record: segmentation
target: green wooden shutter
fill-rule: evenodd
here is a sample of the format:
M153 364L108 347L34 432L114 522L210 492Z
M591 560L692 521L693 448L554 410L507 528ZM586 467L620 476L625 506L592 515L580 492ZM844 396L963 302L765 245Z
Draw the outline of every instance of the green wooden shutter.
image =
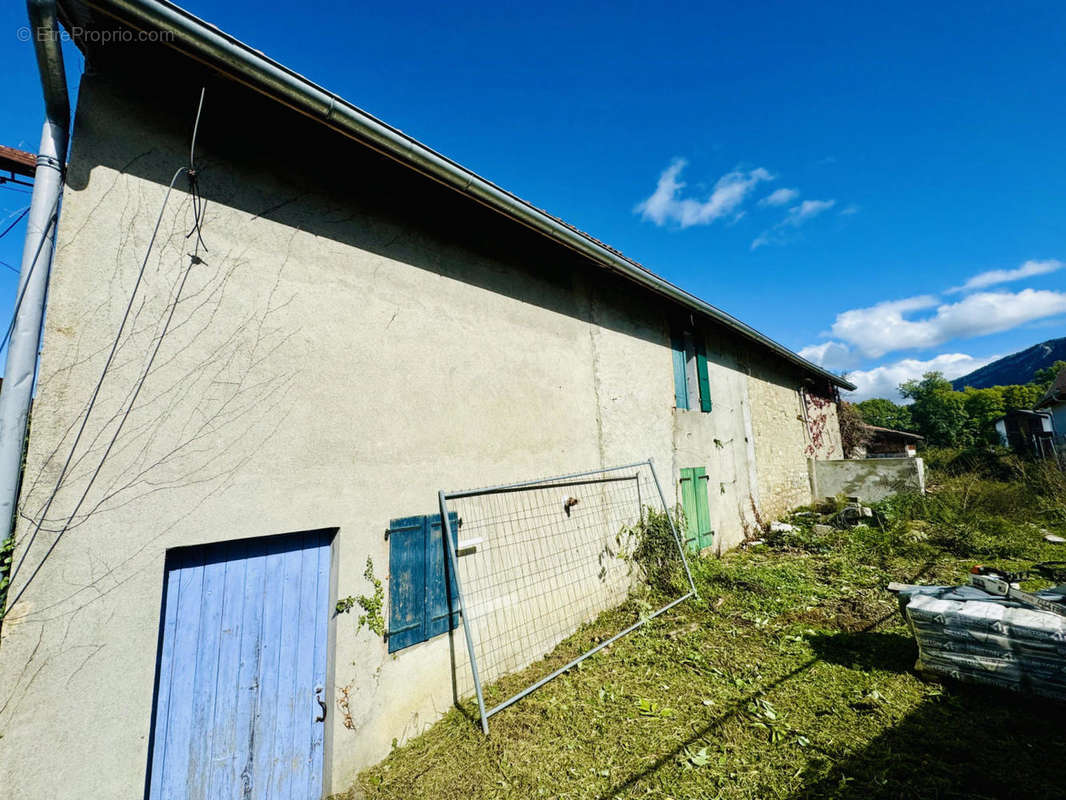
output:
M693 470L693 482L695 489L695 495L697 526L697 549L702 549L711 545L713 540L713 533L710 522L709 505L708 477L705 468L700 467Z
M695 472L694 468L681 468L680 473L680 482L682 506L685 518L684 543L690 550L698 550L698 511Z
M698 333L694 336L695 343L697 374L699 388L700 402L700 407L702 412L710 412L712 409L712 404L710 392L707 362L704 340L703 336Z
M678 333L671 333L671 341L675 387L675 407L681 409L689 409L689 402L687 384L685 347L683 337Z
M710 523L708 485L708 477L705 467L681 468L680 473L681 497L685 518L684 540L687 547L696 552L711 545L713 541L713 531Z

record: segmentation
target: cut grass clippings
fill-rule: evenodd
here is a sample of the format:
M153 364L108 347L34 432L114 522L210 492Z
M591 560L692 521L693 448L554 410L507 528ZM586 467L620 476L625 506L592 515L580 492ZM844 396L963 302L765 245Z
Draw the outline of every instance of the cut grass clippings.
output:
M774 536L767 544L692 564L701 600L683 603L492 718L487 739L477 725L476 703L467 702L362 775L347 797L398 800L480 800L484 798L864 798L1066 798L1061 762L1066 746L1061 705L992 689L924 682L912 670L917 651L894 597L883 589L889 581L960 584L976 559L1011 565L1064 557L1041 537L1046 530L1066 534L1060 481L1048 489L1026 476L1005 482L973 474L943 474L927 498L900 498L881 505L875 525L816 534L808 517L795 517L797 530ZM487 688L490 703L529 683L618 629L616 612L607 612L540 662Z

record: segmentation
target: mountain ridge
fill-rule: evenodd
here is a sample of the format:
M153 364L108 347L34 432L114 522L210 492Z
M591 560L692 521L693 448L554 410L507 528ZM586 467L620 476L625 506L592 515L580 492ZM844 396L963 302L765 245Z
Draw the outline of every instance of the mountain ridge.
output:
M998 385L1024 384L1032 381L1035 371L1051 366L1055 361L1066 360L1066 336L1041 342L1025 349L1003 357L950 382L955 390L961 390L967 386L975 388L986 388Z

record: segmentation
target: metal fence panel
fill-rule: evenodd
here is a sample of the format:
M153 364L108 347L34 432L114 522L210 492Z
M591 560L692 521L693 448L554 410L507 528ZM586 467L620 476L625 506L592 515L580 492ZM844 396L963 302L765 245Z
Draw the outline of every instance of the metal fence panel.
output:
M633 598L643 576L628 557L636 543L632 530L651 512L669 510L651 460L643 462L494 487L439 493L440 510L447 527L444 538L456 584L470 666L483 729L487 735L489 718L641 625L696 594L684 548L671 518L669 527L683 566L686 585L674 599L654 611ZM520 691L487 707L482 684L520 670L551 653L559 643L609 608L620 608L624 622L617 632L565 664L539 677ZM458 517L458 532L450 530Z

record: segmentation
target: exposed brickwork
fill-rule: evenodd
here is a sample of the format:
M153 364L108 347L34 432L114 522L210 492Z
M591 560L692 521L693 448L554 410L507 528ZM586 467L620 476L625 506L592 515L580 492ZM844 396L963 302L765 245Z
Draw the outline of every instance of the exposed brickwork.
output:
M804 387L801 378L780 371L768 362L752 360L749 366L749 393L759 489L760 514L764 520L772 520L790 509L811 502L811 491L807 459L843 458L836 403Z
M838 413L838 406L836 398L823 395L804 390L802 394L806 408L806 421L809 434L805 453L807 457L819 460L843 458L843 446Z

